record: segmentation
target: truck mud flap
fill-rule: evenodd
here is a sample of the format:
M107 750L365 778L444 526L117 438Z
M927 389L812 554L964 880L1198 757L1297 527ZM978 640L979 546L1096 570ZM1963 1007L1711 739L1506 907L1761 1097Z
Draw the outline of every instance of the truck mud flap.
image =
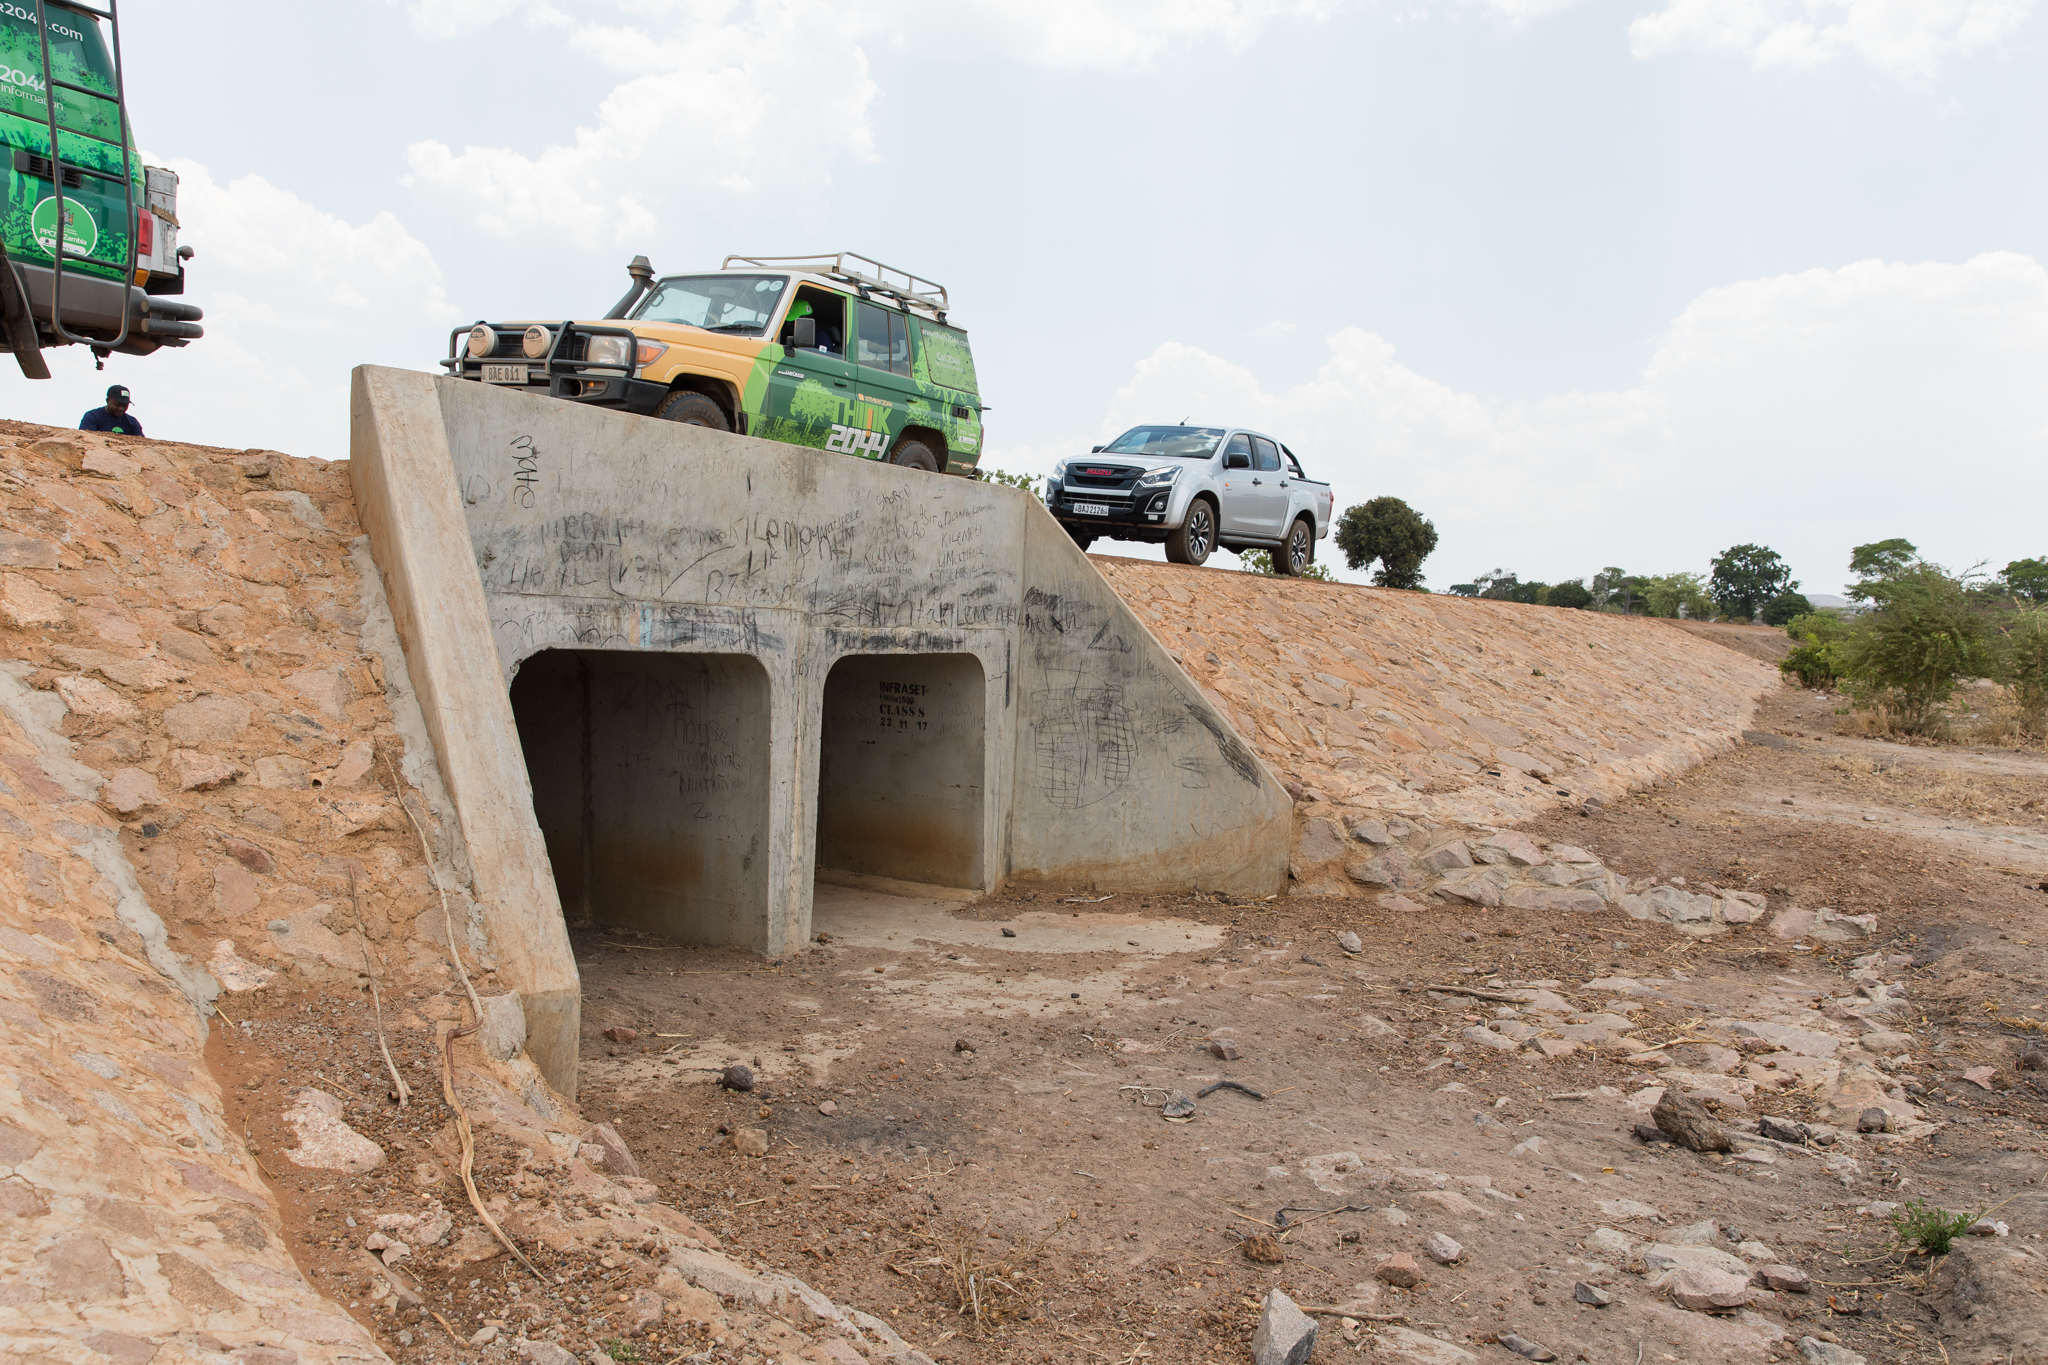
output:
M46 380L53 377L41 352L39 334L29 306L26 292L4 247L0 244L0 326L4 326L5 339L8 349L12 351L24 376L34 380Z

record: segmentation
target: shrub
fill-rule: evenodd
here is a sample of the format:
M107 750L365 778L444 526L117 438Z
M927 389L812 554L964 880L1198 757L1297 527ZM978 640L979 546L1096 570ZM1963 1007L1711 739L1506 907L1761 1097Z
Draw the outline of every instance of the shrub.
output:
M1038 476L1015 474L995 469L976 468L974 475L975 480L988 482L1003 486L1019 488L1028 492L1037 493Z
M1802 594L1795 591L1788 591L1778 595L1765 605L1762 612L1762 622L1770 626L1781 627L1800 617L1813 614L1813 604Z
M1847 643L1847 674L1851 687L1865 704L1882 700L1896 715L1898 728L1908 733L1925 734L1937 727L1939 709L1963 679L1988 676L1996 665L1987 619L1969 599L1969 583L1923 561L1874 586L1872 594L1883 606L1860 622Z
M1926 1205L1924 1201L1916 1198L1908 1201L1893 1212L1893 1218L1899 1240L1907 1245L1917 1245L1934 1255L1943 1255L1949 1251L1955 1238L1963 1234L1975 1219L1975 1214L1955 1213Z
M1787 623L1785 629L1796 646L1779 666L1782 672L1797 677L1802 685L1810 689L1832 687L1840 681L1847 664L1845 649L1849 627L1837 613L1811 613Z
M1577 579L1551 585L1548 595L1548 605L1568 609L1587 609L1593 605L1595 595Z
M2009 689L2022 731L2037 738L2048 734L2048 606L2030 605L2019 610L2003 622L1999 643L1997 677Z

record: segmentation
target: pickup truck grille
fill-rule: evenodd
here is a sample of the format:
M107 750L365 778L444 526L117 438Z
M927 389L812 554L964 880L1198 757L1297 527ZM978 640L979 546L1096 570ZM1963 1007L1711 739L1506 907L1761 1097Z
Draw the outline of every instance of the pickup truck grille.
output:
M1129 489L1142 470L1107 467L1077 467L1070 464L1065 481L1068 487L1094 489Z

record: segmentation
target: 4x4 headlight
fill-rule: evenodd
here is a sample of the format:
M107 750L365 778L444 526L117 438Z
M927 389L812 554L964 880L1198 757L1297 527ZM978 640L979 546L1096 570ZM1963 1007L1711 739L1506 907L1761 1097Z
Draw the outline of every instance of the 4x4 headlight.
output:
M522 352L527 359L540 359L546 356L553 342L553 334L548 328L538 325L526 328L522 337Z
M1177 465L1158 467L1147 471L1137 480L1137 487L1149 489L1169 486L1175 482L1182 471L1182 466Z
M593 365L619 367L626 367L630 362L634 348L634 339L625 336L610 335L590 337L587 345L586 360Z
M498 336L495 330L486 324L479 323L470 330L467 341L468 354L473 358L484 358L494 354L498 344Z

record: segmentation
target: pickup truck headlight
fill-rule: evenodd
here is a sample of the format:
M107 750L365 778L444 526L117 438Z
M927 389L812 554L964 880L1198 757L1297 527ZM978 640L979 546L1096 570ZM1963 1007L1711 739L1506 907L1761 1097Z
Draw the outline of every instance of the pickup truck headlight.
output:
M1053 467L1049 477L1049 483L1063 483L1067 473L1067 463L1059 460Z
M1145 472L1137 481L1137 487L1143 489L1153 489L1167 487L1176 482L1182 470L1181 465L1158 467Z
M589 364L623 368L630 364L634 348L634 339L626 336L608 335L591 337L588 341L585 358Z

